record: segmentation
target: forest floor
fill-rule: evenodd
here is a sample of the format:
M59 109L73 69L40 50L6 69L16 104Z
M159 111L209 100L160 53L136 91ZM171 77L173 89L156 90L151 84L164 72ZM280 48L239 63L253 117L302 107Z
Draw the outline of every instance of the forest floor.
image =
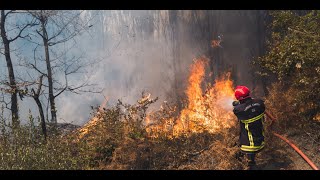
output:
M142 170L151 169L159 169L200 170L247 170L246 161L245 157L238 159L234 156L239 150L236 144L238 139L236 127L228 132L224 132L220 134L213 135L205 133L196 134L190 137L185 137L172 140L159 139L153 140L148 140L148 138L136 139L126 138L124 142L117 146L108 161L93 169L105 169L109 170L118 169L138 169ZM266 145L264 149L256 155L257 170L312 170L309 164L287 143L274 135L270 132L266 132ZM275 131L286 138L295 145L319 168L320 166L320 123L312 122L302 128L289 128L282 132Z
M312 170L311 166L307 162L288 144L284 141L270 133L269 132L266 138L266 145L264 149L256 155L256 161L257 165L256 168L258 170ZM320 165L320 123L313 123L303 128L295 128L287 129L285 133L279 133L300 149L319 169ZM187 168L182 169L190 169L187 167L191 167L191 169L198 169L197 166L198 166L200 170L202 166L206 169L216 168L213 166L203 166L202 162L208 164L209 161L207 159L214 157L217 152L221 153L221 156L226 156L224 157L230 161L228 162L234 165L227 165L223 166L217 169L222 169L226 170L230 169L239 170L247 170L246 161L246 157L240 158L240 165L235 158L227 158L228 154L223 153L215 147L213 147L203 152L197 158L193 160L194 162L192 166L186 166ZM221 161L225 161L224 159L220 159Z
M266 148L257 155L257 168L260 170L312 170L311 166L288 144L286 142L275 136L271 136L267 140L270 146L267 144ZM298 147L319 169L320 165L320 123L313 123L302 129L294 128L288 129L286 134L281 134L287 139Z
M292 128L287 131L286 138L298 147L319 169L320 165L320 123L313 122L303 129L297 128ZM275 157L268 162L262 169L280 169L303 170L313 170L308 164L290 145L285 142L281 140L281 142L275 144L283 144L282 151L278 152L274 152L268 155ZM276 139L280 140L279 138Z

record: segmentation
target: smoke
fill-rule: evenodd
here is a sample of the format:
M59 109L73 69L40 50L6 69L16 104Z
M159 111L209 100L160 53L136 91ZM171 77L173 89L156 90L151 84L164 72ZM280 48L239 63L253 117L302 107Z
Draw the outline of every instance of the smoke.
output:
M90 105L100 105L106 96L109 100L107 104L111 105L115 103L120 99L127 103L135 103L141 97L141 93L145 91L151 93L152 98L159 97L159 101L150 108L159 108L161 102L168 100L168 94L171 98L176 96L176 91L183 92L183 84L188 72L188 67L195 55L194 50L188 42L190 35L185 35L185 32L176 32L181 39L175 47L173 43L177 43L177 39L173 39L173 34L170 24L168 11L103 11L99 16L96 24L94 24L90 33L95 36L88 35L81 37L78 47L86 50L88 57L93 57L100 58L99 65L92 71L91 78L91 82L97 84L104 89L102 94L87 94L80 97L72 94L64 94L58 98L57 105L60 109L58 114L63 122L70 122L78 124L82 124L88 120L89 116ZM179 83L179 87L174 87L175 83ZM179 49L179 52L174 52L174 48ZM176 56L180 51L180 58Z
M250 62L252 58L253 47L258 46L252 38L256 24L250 25L250 16L255 12L245 11L164 11L101 11L95 18L95 22L88 33L79 38L78 45L87 53L88 57L97 58L102 61L93 70L91 81L104 88L103 94L89 94L78 96L71 94L64 94L57 102L59 108L58 115L65 121L83 125L89 118L90 105L100 105L106 96L109 100L107 104L112 105L120 99L128 103L135 103L144 91L151 93L151 97L159 97L159 101L150 108L157 109L162 101L178 101L183 98L190 66L194 58L204 55L210 58L210 65L215 77L220 73L233 67L233 76L235 81L252 87L253 78L250 73ZM224 47L214 51L210 45L212 39L216 39L218 35L223 35ZM221 98L218 103L226 110L232 110L232 98ZM93 11L88 11L86 15L92 17ZM213 82L213 78L208 81Z
M258 44L256 36L257 28L254 11L196 11L190 10L186 11L150 10L115 10L113 11L86 11L80 15L82 19L92 19L88 29L76 38L76 48L72 55L86 54L84 60L88 62L100 62L86 68L86 74L76 74L68 79L71 84L76 84L89 78L90 83L99 85L95 89L103 88L103 92L99 94L86 93L82 94L63 93L56 99L58 122L67 122L81 125L89 120L91 110L90 106L100 105L107 96L108 100L107 105L113 105L119 98L128 103L135 103L144 91L151 93L151 98L159 97L158 101L150 109L157 108L162 101L172 101L177 102L183 98L189 72L189 67L193 59L205 55L210 59L209 68L215 74L208 81L212 84L219 73L232 69L235 83L245 84L253 88L255 84L250 69L250 62ZM213 49L210 44L213 39L217 39L218 35L223 35L223 48ZM36 103L25 100L20 107L21 112L27 113L28 109ZM221 106L227 109L232 109L232 99L220 99ZM37 114L37 109L33 108L32 112ZM41 101L46 106L47 101Z

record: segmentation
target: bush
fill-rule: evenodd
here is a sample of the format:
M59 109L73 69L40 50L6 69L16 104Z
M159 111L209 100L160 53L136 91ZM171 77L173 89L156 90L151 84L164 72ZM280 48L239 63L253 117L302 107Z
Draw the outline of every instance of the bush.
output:
M84 169L87 162L87 157L81 155L81 147L79 144L76 146L68 141L58 136L54 137L50 137L46 143L43 139L37 139L33 138L34 132L30 132L30 126L26 125L16 129L13 135L2 136L2 139L0 147L0 169L7 170L19 169L28 170L45 170L52 169L56 170L60 169L64 170L73 169Z
M285 132L288 128L289 127L299 127L301 128L305 123L306 125L305 120L303 112L303 107L305 107L301 104L300 99L295 96L295 95L300 91L293 87L285 88L284 85L278 82L279 83L276 83L272 84L270 88L268 88L269 94L265 102L267 109L267 111L271 112L274 116L278 122L274 122L278 125L278 128L281 128L281 132Z
M91 158L90 168L95 169L195 169L198 167L206 169L243 169L242 164L235 159L235 154L239 149L237 146L238 128L233 128L219 131L215 134L206 131L199 133L193 133L183 134L173 137L171 133L166 132L157 131L157 136L150 132L147 133L144 123L146 116L146 110L153 100L149 100L144 102L138 101L139 103L134 105L124 104L120 101L116 106L98 111L88 124L79 132L85 132L80 141L86 141L91 149L87 153ZM166 122L161 118L172 118L174 108L169 111L162 110L155 114L160 120L156 123L157 127L165 127ZM204 161L204 159L210 159L210 161Z
M284 94L291 92L295 102L291 104L287 106L296 105L304 109L299 109L299 111L291 111L289 115L296 112L308 119L314 119L320 110L320 58L320 26L319 22L320 18L320 11L310 11L306 15L300 16L290 11L275 11L272 13L273 19L271 26L272 35L269 44L269 50L266 55L255 61L255 64L259 64L262 70L259 74L266 75L275 74L281 83L283 88L289 90ZM278 94L278 98L282 98L280 94ZM280 89L280 92L284 91ZM290 100L287 102L291 103Z

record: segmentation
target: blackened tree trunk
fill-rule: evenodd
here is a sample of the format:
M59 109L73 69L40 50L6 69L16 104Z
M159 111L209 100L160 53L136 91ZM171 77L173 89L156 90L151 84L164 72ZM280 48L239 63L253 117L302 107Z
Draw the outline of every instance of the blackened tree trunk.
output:
M41 124L42 132L44 136L44 137L46 141L47 136L47 132L46 127L45 119L43 110L42 105L39 99L39 96L35 96L37 97L34 97L34 99L38 107L39 111Z
M42 82L43 76L44 75L40 76L40 78L37 91L36 93L34 89L32 89L33 96L32 94L32 96L36 103L37 104L40 116L41 125L43 136L44 134L45 142L47 139L47 132L45 119L44 114L43 108L41 103L40 99L39 99L42 86Z
M49 92L49 96L51 115L51 122L55 124L56 122L57 124L55 101L55 97L53 93L53 80L51 64L50 60L49 51L48 36L45 25L47 20L44 16L40 19L42 30L42 37L44 45L45 53L45 58L47 70L48 88Z
M267 31L267 27L270 20L268 22L268 11L266 10L258 10L256 15L257 17L257 25L258 29L257 29L258 47L258 56L260 57L266 54L266 45ZM269 95L268 94L268 90L267 87L270 80L269 81L266 77L262 76L261 78L263 89L265 96Z
M171 29L171 33L172 47L173 60L174 78L174 90L176 98L178 109L179 113L182 109L182 106L181 97L179 89L180 82L180 71L179 66L180 68L179 55L179 48L177 40L178 40L178 27L177 23L178 13L177 11L169 11L169 17Z
M4 53L6 61L8 71L9 79L9 85L11 89L11 104L12 122L13 128L14 128L18 127L20 123L19 120L18 111L18 107L17 92L18 94L16 83L13 67L11 58L10 53L10 40L8 40L5 27L5 22L6 18L5 11L3 10L1 10L1 21L0 23L1 37L3 41L4 47Z

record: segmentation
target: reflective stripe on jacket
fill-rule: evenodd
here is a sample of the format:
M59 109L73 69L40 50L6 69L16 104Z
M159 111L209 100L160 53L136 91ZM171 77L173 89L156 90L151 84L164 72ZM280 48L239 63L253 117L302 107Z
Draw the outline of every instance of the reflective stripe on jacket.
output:
M240 123L240 140L241 150L245 152L256 152L260 150L264 147L264 130L263 126L265 106L263 101L259 99L255 99L249 98L243 101L238 105L234 107L234 112L238 119Z

